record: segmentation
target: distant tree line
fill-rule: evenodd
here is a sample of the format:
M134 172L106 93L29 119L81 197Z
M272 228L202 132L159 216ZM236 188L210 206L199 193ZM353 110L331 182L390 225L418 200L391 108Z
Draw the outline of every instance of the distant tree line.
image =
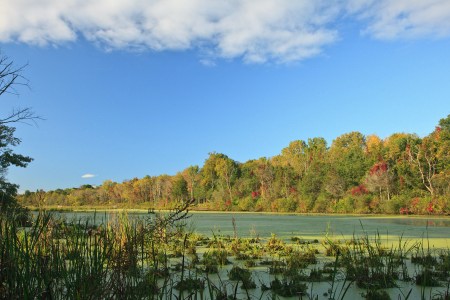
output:
M112 207L134 207L167 208L182 200L193 199L198 209L214 210L261 211L282 212L353 213L450 214L450 119L450 115L440 121L433 132L422 138L415 134L395 133L383 140L375 135L365 136L358 132L350 132L337 137L329 147L324 137L293 141L276 156L269 158L264 157L240 163L221 153L210 153L203 166L191 166L173 176L165 175L136 178L119 183L107 180L97 187L89 185L63 190L27 192L17 197L21 204L32 206L77 206L96 205Z

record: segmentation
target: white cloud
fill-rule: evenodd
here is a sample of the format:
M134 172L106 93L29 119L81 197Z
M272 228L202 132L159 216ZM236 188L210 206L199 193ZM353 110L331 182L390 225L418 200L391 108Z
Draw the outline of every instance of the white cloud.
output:
M85 179L93 178L97 176L97 175L92 174L88 173L81 176L81 177Z
M437 38L450 37L450 1L446 0L350 0L347 7L348 11L355 13L362 19L368 21L367 27L363 29L363 33L368 34L376 38L389 40L396 39L407 39L427 37Z
M337 40L337 32L333 29L328 28L328 23L334 20L337 10L327 4L328 0L214 0L191 0L187 1L175 0L154 0L150 1L138 0L63 0L16 0L12 1L0 0L2 8L0 12L0 41L4 42L17 41L32 44L59 44L74 41L81 36L108 49L132 49L161 51L166 50L206 49L210 60L216 57L233 58L239 57L248 62L261 62L270 61L283 62L300 60L316 55L322 51L323 47Z
M355 18L364 20L362 32L381 39L409 38L427 36L445 37L450 35L450 1L446 0L288 0L137 0L33 0L0 0L0 42L10 42L15 41L38 45L59 44L76 41L80 36L107 49L124 49L151 50L155 51L197 49L202 51L203 62L210 62L219 57L232 59L239 58L252 63L299 61L316 55L322 52L324 47L337 41L339 37L337 29L333 27L336 21Z

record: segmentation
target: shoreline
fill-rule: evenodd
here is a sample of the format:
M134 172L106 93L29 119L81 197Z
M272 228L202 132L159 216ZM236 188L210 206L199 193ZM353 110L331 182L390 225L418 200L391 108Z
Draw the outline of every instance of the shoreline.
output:
M188 209L189 213L202 214L239 214L243 215L248 214L271 215L280 215L303 216L326 216L349 217L380 218L408 218L415 219L413 218L443 219L450 219L450 215L432 215L424 214L426 215L410 214L362 214L340 213L309 213L287 212L262 212L240 211L227 211L205 210ZM143 213L148 213L151 209L137 208L122 208L92 207L58 207L51 206L42 208L34 207L27 207L29 210L34 212L42 210L53 212L64 212L68 213L73 212L120 212ZM162 209L160 210L152 210L152 212L159 212L163 213L172 211L167 209Z

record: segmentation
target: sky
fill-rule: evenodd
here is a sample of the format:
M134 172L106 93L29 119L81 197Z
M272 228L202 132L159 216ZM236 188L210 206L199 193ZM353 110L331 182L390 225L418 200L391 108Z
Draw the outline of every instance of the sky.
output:
M433 131L439 120L450 114L450 2L446 0L235 0L149 0L101 0L97 1L79 0L0 0L0 51L18 66L26 65L23 75L29 80L29 87L17 87L18 95L1 95L0 114L5 115L16 107L29 107L44 119L35 125L17 124L16 136L23 140L15 151L35 158L27 168L10 168L7 179L20 185L20 191L76 187L85 184L97 185L108 179L120 181L148 175L175 174L191 165L202 165L210 152L223 153L240 162L276 155L293 140L324 137L330 144L339 135L353 131L385 137L397 132L415 133L422 137Z

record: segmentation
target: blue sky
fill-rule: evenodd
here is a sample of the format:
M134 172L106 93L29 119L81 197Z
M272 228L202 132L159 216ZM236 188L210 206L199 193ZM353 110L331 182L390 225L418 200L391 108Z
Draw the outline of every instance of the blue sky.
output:
M341 134L354 131L386 137L395 132L416 133L423 136L431 132L440 120L450 114L450 7L447 1L392 1L350 0L331 5L326 1L252 1L197 1L155 0L144 6L141 1L99 1L98 6L82 0L72 0L61 3L55 0L30 2L10 1L0 13L0 50L18 65L29 63L24 73L30 82L30 89L19 88L20 96L1 96L0 109L5 113L16 107L32 106L36 113L46 119L36 126L18 125L17 134L23 141L16 151L33 157L34 161L25 169L10 168L8 179L21 185L21 190L50 189L74 187L84 184L99 184L108 178L117 181L148 175L173 174L191 165L202 165L210 151L221 152L240 162L259 157L276 155L293 140L321 136L329 142ZM86 174L94 174L92 178L81 178Z

